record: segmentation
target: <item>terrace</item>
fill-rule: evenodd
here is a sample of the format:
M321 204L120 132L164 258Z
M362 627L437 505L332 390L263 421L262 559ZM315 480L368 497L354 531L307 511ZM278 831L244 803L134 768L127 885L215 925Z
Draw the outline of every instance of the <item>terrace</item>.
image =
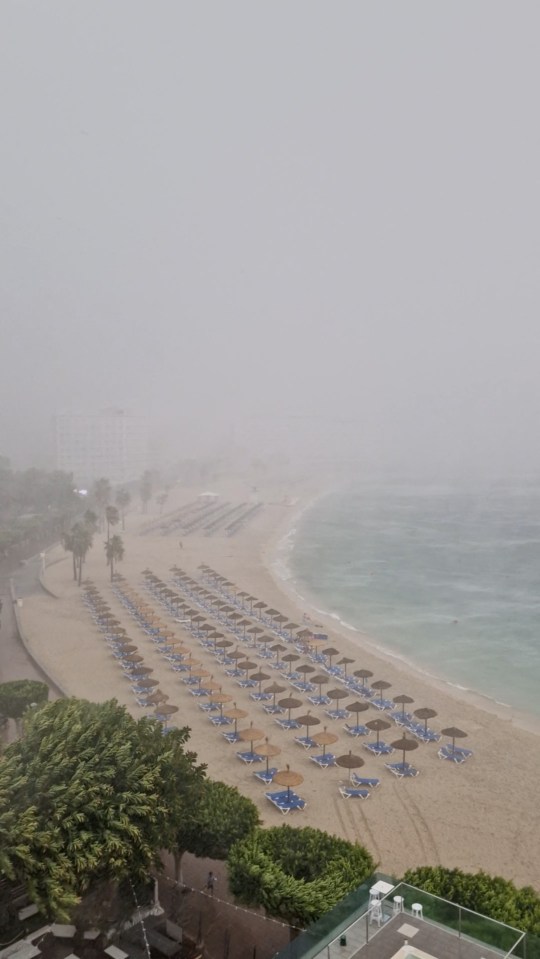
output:
M476 913L404 883L393 884L386 877L375 884L373 880L362 886L280 952L274 959L499 959L510 956L525 957L525 933L519 930Z

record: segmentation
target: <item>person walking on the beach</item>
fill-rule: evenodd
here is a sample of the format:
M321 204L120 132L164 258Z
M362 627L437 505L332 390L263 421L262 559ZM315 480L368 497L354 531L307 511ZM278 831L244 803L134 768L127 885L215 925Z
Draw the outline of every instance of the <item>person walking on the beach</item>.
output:
M205 887L209 895L213 896L214 890L214 885L216 881L216 877L214 875L212 871L209 871L207 878Z

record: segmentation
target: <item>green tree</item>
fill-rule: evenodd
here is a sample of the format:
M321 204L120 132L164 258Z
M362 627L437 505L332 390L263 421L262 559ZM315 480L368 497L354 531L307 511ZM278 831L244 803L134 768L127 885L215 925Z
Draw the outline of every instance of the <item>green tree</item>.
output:
M77 581L77 565L75 551L75 542L73 530L62 533L61 540L64 550L72 553L73 573L73 579Z
M114 576L114 564L122 560L125 552L124 545L122 539L119 535L115 534L104 544L107 558L107 563L110 567L112 583Z
M21 719L29 707L35 705L40 706L47 702L49 689L46 683L32 680L16 680L0 684L0 714L8 717L17 721Z
M72 540L71 538L72 549L76 566L78 573L78 585L81 586L82 576L82 568L87 555L93 544L93 537L89 527L82 523L77 523L72 528L71 532Z
M8 876L25 883L32 898L47 917L67 918L81 895L97 882L145 881L151 868L160 868L159 852L173 827L182 819L187 788L204 777L204 767L195 765L196 755L185 750L189 729L175 729L164 737L160 723L147 717L137 721L115 701L96 703L73 699L58 699L31 713L25 725L25 737L7 748L0 769L0 866Z
M255 829L247 838L236 843L231 849L228 859L229 885L232 892L241 903L251 907L263 907L269 915L281 918L292 924L307 924L316 920L372 874L375 864L369 852L361 846L309 827L299 829L284 826L267 829Z
M147 513L148 503L152 496L153 489L152 474L148 469L144 473L140 480L139 493L143 507L143 513Z
M122 523L122 530L125 531L125 513L131 502L131 495L127 489L121 488L116 492L115 502L121 513Z
M180 880L181 860L185 852L189 852L198 857L203 858L225 859L234 843L248 835L260 822L257 807L249 798L242 796L236 787L229 786L223 783L206 779L194 802L190 805L189 814L184 817L173 839L171 849L175 858L176 878Z
M107 527L107 543L110 538L110 527L117 525L120 519L120 515L118 509L114 506L108 505L105 512Z
M92 534L96 534L98 527L98 517L94 510L88 508L85 512L83 517L85 525L89 528Z
M111 494L111 484L108 478L102 477L95 481L92 491L93 498L98 508L101 524L101 529L103 529L103 524L106 506L110 502Z

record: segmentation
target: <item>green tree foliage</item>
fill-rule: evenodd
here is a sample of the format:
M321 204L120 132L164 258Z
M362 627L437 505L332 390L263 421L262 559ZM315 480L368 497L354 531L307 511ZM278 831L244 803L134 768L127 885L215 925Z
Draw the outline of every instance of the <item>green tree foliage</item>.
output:
M104 544L106 553L107 563L110 567L111 581L112 583L114 576L114 565L123 559L125 551L122 539L119 535L115 534Z
M234 843L248 835L260 822L257 807L249 798L242 796L236 787L232 787L220 782L208 780L204 782L202 791L197 797L197 801L190 806L189 813L183 820L173 840L172 850L175 857L177 880L179 877L181 858L186 851L203 858L225 859Z
M118 524L120 520L120 515L118 509L114 506L108 505L105 512L107 527L107 542L110 538L110 527Z
M13 471L7 457L0 457L0 550L7 554L13 549L31 544L48 537L57 537L65 527L66 518L69 522L80 507L80 501L74 490L73 477L69 474L58 471L49 472L37 469L30 469L23 471Z
M125 530L125 513L131 502L131 494L124 488L122 488L117 491L115 499L116 504L120 511L122 520L122 530Z
M477 873L467 873L457 869L424 866L406 872L403 881L469 909L527 932L540 936L540 897L531 886L517 888L512 882L501 877L493 877L481 871Z
M196 755L185 751L189 729L174 730L164 737L160 724L146 717L137 721L114 701L98 704L76 699L56 700L31 713L25 725L25 737L8 747L0 767L0 866L8 877L24 882L33 900L47 917L67 917L78 900L95 882L146 881L150 868L159 866L159 852L184 815L186 796L190 796L194 784L202 782L205 767L195 765Z
M98 526L98 517L94 510L90 509L86 509L83 519L85 524L93 534L97 532Z
M143 512L147 513L148 503L152 496L153 488L152 473L148 470L146 470L140 480L139 493L143 507Z
M239 901L251 907L262 906L269 915L282 918L291 924L312 922L334 906L338 901L364 881L373 872L375 865L370 853L361 846L309 827L299 829L283 826L269 829L258 829L232 847L228 859L230 889Z
M21 719L29 706L35 704L40 706L47 702L49 689L45 683L31 680L17 680L0 684L0 714L16 720Z
M74 567L74 573L76 574L79 586L81 585L82 577L82 568L88 553L92 546L93 538L90 528L85 523L76 523L72 528L69 534L64 534L63 539L64 548L73 553Z

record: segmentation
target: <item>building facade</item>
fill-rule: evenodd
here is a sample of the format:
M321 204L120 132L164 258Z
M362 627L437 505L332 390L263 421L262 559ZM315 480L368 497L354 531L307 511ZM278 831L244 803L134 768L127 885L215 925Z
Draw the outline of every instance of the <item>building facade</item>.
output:
M54 426L57 469L73 474L75 482L79 487L88 487L96 478L107 477L114 486L137 480L148 467L148 424L146 418L132 414L122 409L112 408L94 414L84 413L62 413L56 415Z

